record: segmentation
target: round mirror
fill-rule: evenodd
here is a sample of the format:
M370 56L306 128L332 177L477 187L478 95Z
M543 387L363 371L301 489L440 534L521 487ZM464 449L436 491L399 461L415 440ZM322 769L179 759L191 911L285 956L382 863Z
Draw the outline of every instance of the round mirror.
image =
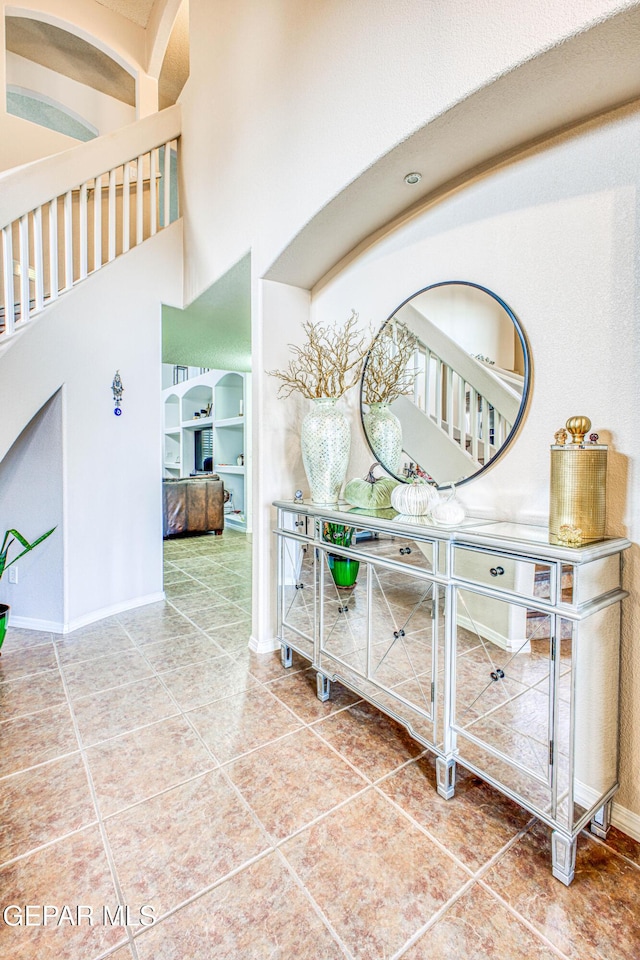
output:
M471 282L448 281L426 287L403 302L383 324L365 360L361 383L361 410L364 432L374 456L392 476L405 481L419 474L443 487L464 483L486 470L504 451L515 434L524 412L530 389L531 358L526 336L512 311L494 292Z

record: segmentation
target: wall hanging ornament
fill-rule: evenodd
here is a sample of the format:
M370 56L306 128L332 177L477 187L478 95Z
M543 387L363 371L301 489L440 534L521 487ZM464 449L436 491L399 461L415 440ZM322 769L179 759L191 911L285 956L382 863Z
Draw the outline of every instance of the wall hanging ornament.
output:
M121 405L122 396L124 389L120 375L118 370L117 370L114 377L111 388L113 393L113 397L115 405L114 410L114 414L119 417L122 413Z
M590 431L591 423L588 417L571 417L566 424L566 429L571 437L571 442L565 443L560 430L555 435L556 443L551 446L549 534L551 543L563 543L569 546L578 546L582 543L602 539L605 534L606 496L607 446L598 443L598 435L593 432L585 442L585 435Z

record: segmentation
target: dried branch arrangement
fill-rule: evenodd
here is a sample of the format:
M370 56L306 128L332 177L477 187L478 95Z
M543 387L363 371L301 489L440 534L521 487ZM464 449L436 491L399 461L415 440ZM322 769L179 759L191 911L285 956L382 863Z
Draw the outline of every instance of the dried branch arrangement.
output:
M270 375L283 381L278 393L283 398L296 391L309 399L333 397L337 399L358 382L362 361L368 350L368 336L357 329L358 314L353 310L351 315L342 327L328 327L319 322L307 322L302 326L308 341L301 346L289 344L293 357L284 371L278 370L266 371Z
M363 401L368 404L379 402L391 403L399 397L412 392L416 375L414 356L418 341L418 337L403 324L388 322L374 340L365 363L363 379Z

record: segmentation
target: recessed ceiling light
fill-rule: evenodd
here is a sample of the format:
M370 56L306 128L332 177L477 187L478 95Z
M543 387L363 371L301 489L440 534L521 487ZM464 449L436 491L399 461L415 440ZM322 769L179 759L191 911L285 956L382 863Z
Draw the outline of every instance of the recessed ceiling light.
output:
M422 179L422 175L418 172L412 172L405 175L404 179L405 183L412 185L417 184Z

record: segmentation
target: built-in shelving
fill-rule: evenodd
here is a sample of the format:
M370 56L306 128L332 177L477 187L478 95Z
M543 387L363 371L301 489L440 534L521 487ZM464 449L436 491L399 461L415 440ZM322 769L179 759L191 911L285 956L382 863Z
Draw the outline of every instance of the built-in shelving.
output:
M225 522L239 529L247 529L247 467L245 410L247 401L247 374L230 371L211 370L164 389L164 447L163 464L165 478L185 477L203 472L210 455L213 463L212 470L220 475L229 496L225 506Z

